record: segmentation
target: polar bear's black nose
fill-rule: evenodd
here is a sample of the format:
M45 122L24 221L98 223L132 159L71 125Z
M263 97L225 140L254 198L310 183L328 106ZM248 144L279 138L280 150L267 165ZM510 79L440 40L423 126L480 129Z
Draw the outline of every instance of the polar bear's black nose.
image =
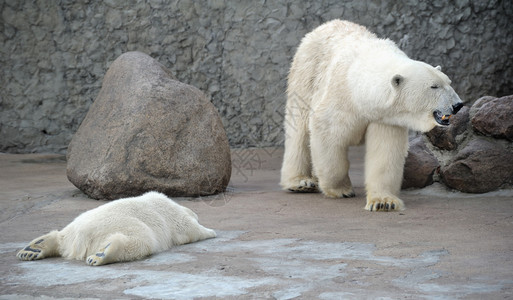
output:
M463 103L459 102L461 103L458 103L452 106L453 112L453 114L455 114L463 107Z

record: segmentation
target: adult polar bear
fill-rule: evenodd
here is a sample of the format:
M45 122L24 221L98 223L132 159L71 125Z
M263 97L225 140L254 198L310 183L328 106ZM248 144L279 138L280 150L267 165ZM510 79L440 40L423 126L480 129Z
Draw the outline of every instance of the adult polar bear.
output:
M403 169L408 147L408 128L425 132L438 125L448 125L448 118L462 107L462 101L450 86L451 81L440 69L409 58L390 40L379 39L364 27L347 21L333 20L320 26L304 37L295 56L289 73L285 122L285 150L280 182L284 189L301 192L316 191L318 187L327 197L353 197L354 193L348 173L349 165L347 154L348 146L366 143L365 166L365 181L367 196L366 210L404 210L404 203L398 197L403 176Z
M154 253L166 250L174 246L215 237L215 232L199 224L197 215L191 210L178 204L161 193L155 192L147 192L141 196L113 201L83 213L61 231L53 231L35 239L27 246L18 252L17 257L21 260L36 260L54 256L61 256L67 259L85 260L87 264L95 266L124 261L129 261L139 259Z

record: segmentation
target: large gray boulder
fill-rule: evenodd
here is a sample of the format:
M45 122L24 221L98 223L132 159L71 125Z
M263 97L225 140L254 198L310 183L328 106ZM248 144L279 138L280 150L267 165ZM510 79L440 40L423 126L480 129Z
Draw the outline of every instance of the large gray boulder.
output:
M130 52L122 55L114 61L105 75L100 92L79 128L73 137L67 152L67 176L72 183L89 196L96 199L115 199L123 197L139 195L150 190L160 191L170 196L194 196L209 195L225 191L231 175L230 150L226 134L216 109L201 91L192 86L177 81L168 69L146 54L135 52Z

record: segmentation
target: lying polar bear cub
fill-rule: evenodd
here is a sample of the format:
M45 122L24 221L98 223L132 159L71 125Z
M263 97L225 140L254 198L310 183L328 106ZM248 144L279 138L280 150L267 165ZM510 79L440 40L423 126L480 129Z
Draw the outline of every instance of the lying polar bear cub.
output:
M216 237L216 233L211 229L206 228L199 224L197 215L191 210L176 203L163 194L156 192L148 192L141 196L117 200L88 211L82 214L60 231L53 231L35 239L27 246L18 252L17 257L21 260L36 260L54 256L61 256L68 259L86 260L87 264L95 266L124 261L136 260L155 253L169 249L174 245L179 245Z

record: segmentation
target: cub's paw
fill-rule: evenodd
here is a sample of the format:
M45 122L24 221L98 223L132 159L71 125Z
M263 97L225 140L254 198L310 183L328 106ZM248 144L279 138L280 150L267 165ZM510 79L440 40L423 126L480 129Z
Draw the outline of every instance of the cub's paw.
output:
M42 248L41 250L39 244L43 242L45 240L40 240L38 241L30 244L23 249L18 252L16 257L20 260L27 261L40 259L44 258L42 254Z
M405 209L405 206L402 200L396 197L390 196L387 196L383 197L367 197L367 203L365 207L366 210L373 211L400 211Z
M319 191L317 187L318 185L316 181L312 178L306 178L299 180L297 185L294 185L287 188L289 191L294 192L312 193L317 192Z
M110 242L107 246L99 250L100 251L93 255L91 255L86 259L86 263L91 266L97 266L107 264L106 258L107 252L108 247L109 249L110 244Z

